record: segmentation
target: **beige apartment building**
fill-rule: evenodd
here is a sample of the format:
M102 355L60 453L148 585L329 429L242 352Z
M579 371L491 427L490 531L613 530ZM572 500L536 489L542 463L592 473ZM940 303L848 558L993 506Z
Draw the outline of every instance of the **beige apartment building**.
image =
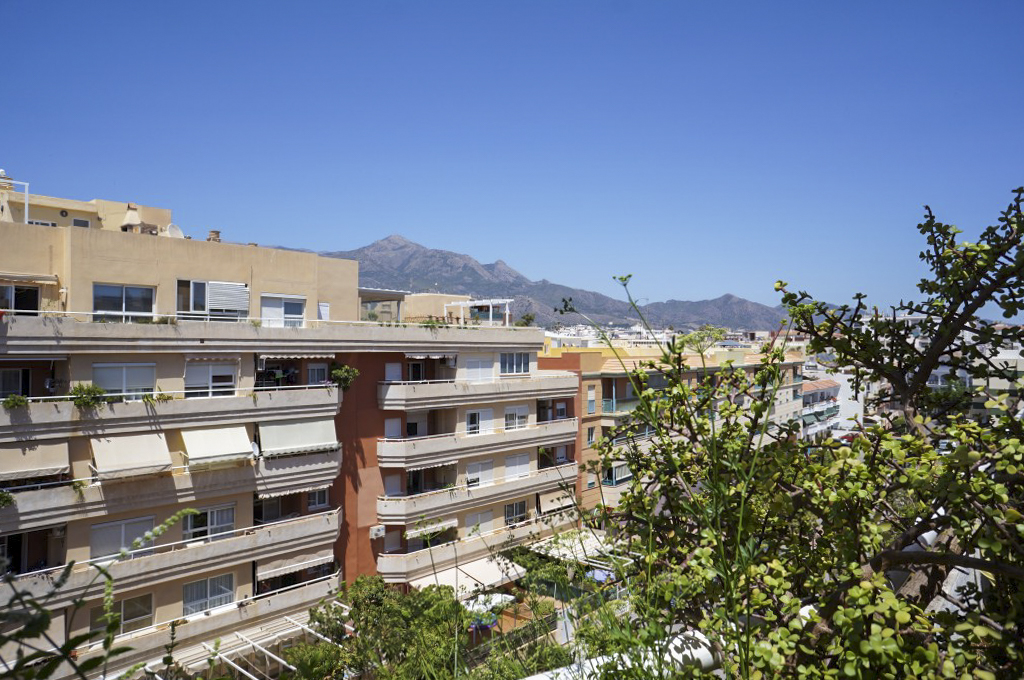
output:
M647 367L649 362L661 360L661 353L649 347L584 348L580 347L546 347L539 359L539 365L545 368L567 370L577 374L581 380L577 399L584 405L577 445L581 475L579 482L581 509L588 510L599 504L614 507L627 483L632 479L632 472L625 462L602 467L595 443L610 435L612 428L623 425L640 401L629 376L636 370L642 370L648 375L648 386L655 390L665 388L665 379L657 370ZM787 352L779 388L775 395L769 417L770 423L781 424L800 419L802 404L802 351ZM709 373L714 374L728 361L733 367L751 373L757 369L761 355L752 348L732 348L714 347L705 352L703 359L696 353L686 357L687 365L691 370L682 377L692 385ZM629 436L643 447L648 439L643 432ZM627 436L620 435L613 443L625 443Z
M0 485L14 500L0 511L0 550L19 588L42 595L68 564L74 563L67 585L48 604L55 617L51 633L57 641L104 626L97 566L107 567L114 579L121 644L131 648L107 673L160 660L175 622L178 659L191 670L202 671L217 639L216 656L226 664L263 664L262 672L280 670L273 651L304 632L309 608L360 574L380 573L390 582L415 587L434 571L465 591L498 586L518 576L514 567L497 570L490 557L497 548L555 530L568 521L557 512L575 479L575 374L536 369L543 337L538 329L511 329L497 323L446 325L366 322L357 263L298 252L179 237L167 214L132 205L119 215L102 201L78 202L29 195L30 224L0 220L0 431ZM445 303L479 310L493 304L450 295L432 299L393 292L411 307L441 319ZM331 368L343 363L361 370L351 389L343 394L331 381ZM22 217L17 194L0 188L4 216ZM151 532L185 509L198 511L155 533ZM84 645L78 658L100 653L96 646Z

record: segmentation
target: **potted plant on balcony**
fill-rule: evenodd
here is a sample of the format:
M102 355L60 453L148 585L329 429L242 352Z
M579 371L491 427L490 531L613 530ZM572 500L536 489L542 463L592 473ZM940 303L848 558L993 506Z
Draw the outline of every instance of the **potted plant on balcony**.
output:
M343 364L331 363L330 378L343 392L348 390L354 381L360 374L359 370L353 367Z

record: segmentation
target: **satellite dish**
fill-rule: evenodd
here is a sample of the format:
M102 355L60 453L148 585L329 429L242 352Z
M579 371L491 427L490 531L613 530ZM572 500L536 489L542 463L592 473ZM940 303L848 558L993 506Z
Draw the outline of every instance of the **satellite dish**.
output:
M184 234L180 228L180 227L172 223L167 226L167 233L169 237L176 238L184 238Z

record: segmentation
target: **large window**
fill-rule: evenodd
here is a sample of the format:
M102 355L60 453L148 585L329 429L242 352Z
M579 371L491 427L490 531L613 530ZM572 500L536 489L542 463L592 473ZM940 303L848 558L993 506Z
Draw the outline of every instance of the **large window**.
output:
M480 409L482 410L466 411L466 434L471 435L488 432L492 428L491 421L493 413L491 409Z
M224 364L195 361L186 363L185 384L186 398L199 397L226 396L235 396L237 364L231 363Z
M184 615L195 614L212 608L229 604L234 601L234 589L233 574L230 573L190 583L185 584L183 588Z
M0 285L0 310L11 311L15 313L32 315L40 309L40 296L38 287L11 285Z
M503 374L525 374L530 372L530 353L500 353L500 372Z
M329 498L328 489L325 488L307 492L307 510L317 510L329 508Z
M312 385L317 385L326 384L328 381L328 365L325 363L319 363L315 364L311 364L307 366L307 384Z
M467 465L467 487L483 486L491 484L493 479L493 460L487 460L471 463Z
M528 476L530 472L530 455L526 453L507 456L505 460L505 480L520 478Z
M528 406L524 405L508 407L505 410L505 429L510 430L524 428L528 426Z
M508 526L524 522L527 518L526 501L519 501L505 505L505 524Z
M111 613L117 617L119 622L118 634L124 634L153 626L153 599L151 593L114 602ZM103 631L109 622L103 607L93 607L90 611L90 631Z
M492 530L493 518L493 511L488 510L486 511L471 513L467 514L465 524L468 535L478 535L487 533Z
M280 498L268 498L266 499L259 499L254 502L254 523L261 524L275 521L281 518Z
M262 295L261 300L261 313L262 325L269 327L302 327L304 323L305 299L300 297L295 297L271 295Z
M248 316L249 310L249 291L246 284L231 282L184 280L177 280L177 316L186 319L224 321L237 321Z
M145 394L152 394L155 389L155 364L93 364L93 383L109 393L127 395L125 399L138 399Z
M138 539L143 539L147 532L153 531L154 523L153 516L92 525L90 532L90 558L95 559L117 555L122 549L133 550L147 547L140 544L139 548L135 548L133 544Z
M4 398L12 395L21 395L28 396L29 392L30 376L30 369L23 369L13 368L11 369L0 369L0 398Z
M229 537L228 532L234 531L234 506L223 506L219 507L199 509L198 514L185 516L183 536L184 540L193 540L212 537L216 540Z
M103 284L93 284L93 303L94 320L101 321L129 322L153 319L154 312L155 288L149 287Z

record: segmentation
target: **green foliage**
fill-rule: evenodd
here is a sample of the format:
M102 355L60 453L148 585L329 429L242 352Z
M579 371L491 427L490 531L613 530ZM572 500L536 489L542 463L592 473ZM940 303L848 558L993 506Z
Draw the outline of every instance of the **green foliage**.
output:
M617 507L599 518L616 529L641 568L630 583L628 621L600 612L579 628L586 652L620 652L635 665L631 672L620 662L606 676L633 677L641 660L646 676L692 672L669 668L651 650L681 629L698 630L708 638L726 677L996 678L1024 676L1024 438L1015 395L990 395L984 422L968 418L961 387L941 391L928 388L928 377L941 368L968 374L984 395L990 380L1015 377L995 356L1000 348L1021 347L1024 329L979 321L980 310L996 308L1009 318L1024 310L1021 189L1013 203L975 244L957 241L957 229L937 222L929 209L919 229L928 244L921 257L933 273L918 285L923 302L905 302L883 313L869 308L858 294L853 305L834 308L777 284L789 311L791 329L809 336L809 353L831 353L859 390L873 385L871 405L888 415L880 426L862 427L854 441L800 442L798 426L771 422L772 407L790 369L781 346L767 345L755 371L703 365L703 379L691 384L689 358L715 337L691 334L664 348L659 362L631 374L640 403L614 435L652 429L650 444L628 439L626 446L599 445L604 463L627 461L633 476ZM973 576L965 586L943 589L947 577L959 569ZM648 370L663 374L667 387L656 394L645 386Z
M348 654L338 645L322 642L300 644L289 648L284 651L284 658L297 669L293 672L287 672L283 674L283 678L335 680L343 680L347 677L345 669L351 665L352 661Z
M536 319L536 315L532 313L527 312L522 315L519 319L514 322L514 326L519 327L529 327L533 325Z
M105 402L104 396L107 392L95 384L77 383L70 389L70 394L76 407L82 410L87 410L95 408L98 405Z
M9 492L5 490L0 490L0 508L11 506L15 504L15 500L14 495Z
M5 410L10 410L27 407L29 403L27 397L19 394L11 394L4 398L2 405Z
M348 390L354 381L361 374L356 368L346 365L342 365L331 363L330 378L343 392Z

